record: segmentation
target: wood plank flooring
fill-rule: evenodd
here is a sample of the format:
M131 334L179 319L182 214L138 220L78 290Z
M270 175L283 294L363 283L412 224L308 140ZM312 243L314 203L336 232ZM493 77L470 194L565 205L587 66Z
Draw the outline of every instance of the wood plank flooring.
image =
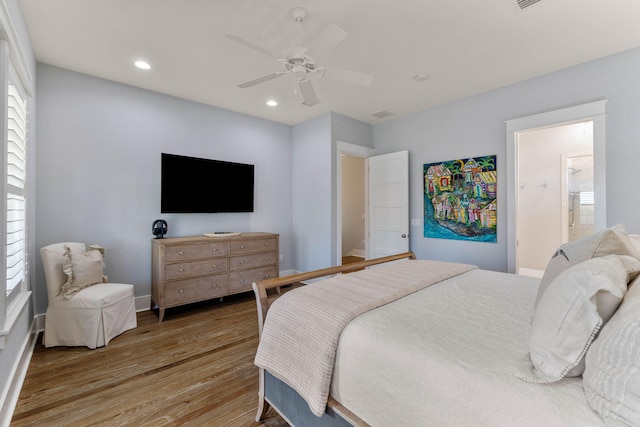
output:
M222 302L216 300L168 310L163 323L158 323L157 316L150 311L138 312L138 327L115 338L108 346L94 350L81 347L59 347L47 349L37 344L10 426L210 426L239 427L253 426L286 427L286 422L271 409L265 422L255 423L254 418L257 404L258 372L253 362L258 340L257 318L255 302L252 292L225 298Z
M342 265L363 261L365 259L362 257L348 255L342 257Z
M364 260L366 258L348 255L342 257L342 265L359 262Z

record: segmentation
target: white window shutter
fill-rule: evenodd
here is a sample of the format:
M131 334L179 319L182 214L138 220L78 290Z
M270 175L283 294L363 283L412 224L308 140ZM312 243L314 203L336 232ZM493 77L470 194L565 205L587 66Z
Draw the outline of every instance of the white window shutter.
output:
M6 182L7 186L6 201L6 292L9 293L25 279L26 239L26 205L25 201L26 157L26 128L27 118L25 97L14 83L10 81L8 87L8 121L7 125Z

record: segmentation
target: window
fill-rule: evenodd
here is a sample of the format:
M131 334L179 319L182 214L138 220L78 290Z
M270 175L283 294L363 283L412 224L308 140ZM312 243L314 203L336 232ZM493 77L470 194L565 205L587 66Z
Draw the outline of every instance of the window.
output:
M7 129L6 152L6 240L6 291L9 302L18 291L25 279L26 241L26 196L25 192L26 172L26 122L27 118L26 103L24 92L15 76L15 72L10 71L7 92Z
M3 230L0 234L0 268L5 278L0 283L0 349L4 348L12 328L23 309L28 303L30 296L29 284L28 219L27 210L29 205L27 116L31 79L19 51L10 47L18 44L0 39L0 226ZM0 28L6 23L0 7ZM9 31L9 40L14 39Z

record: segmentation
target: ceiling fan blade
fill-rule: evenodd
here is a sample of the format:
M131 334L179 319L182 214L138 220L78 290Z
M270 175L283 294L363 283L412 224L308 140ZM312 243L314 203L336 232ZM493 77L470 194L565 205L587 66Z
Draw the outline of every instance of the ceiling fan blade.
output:
M298 86L303 99L303 104L307 106L311 106L317 104L319 101L311 80L306 77L298 79Z
M348 36L347 32L335 24L331 24L312 42L306 53L311 57L318 55L322 56L324 54L329 52L344 40Z
M323 78L327 78L340 81L347 83L354 84L362 86L369 86L372 82L374 77L371 75L363 73L347 70L336 68L330 68L324 67L320 74Z
M279 77L285 73L280 72L276 72L276 73L269 74L249 81L239 84L238 87L242 88L246 88L265 82Z
M225 35L231 39L243 45L261 53L273 59L279 56L265 48L239 35L235 33L229 33Z

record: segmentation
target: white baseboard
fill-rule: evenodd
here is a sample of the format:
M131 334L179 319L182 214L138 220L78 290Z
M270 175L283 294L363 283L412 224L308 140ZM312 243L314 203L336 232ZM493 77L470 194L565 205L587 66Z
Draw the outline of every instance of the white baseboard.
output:
M21 350L20 356L16 361L11 372L8 383L4 386L8 388L1 394L5 396L0 409L0 426L5 427L9 426L12 418L29 365L37 340L39 332L36 328L36 322L34 321L32 327L32 331L26 338Z
M297 274L301 273L300 272L296 270L291 269L289 270L284 270L279 272L279 277L283 277L292 275Z
M151 299L151 295L145 295L141 296L135 297L135 308L136 312L145 311L150 309Z
M542 278L543 274L544 274L544 270L531 269L525 268L520 268L518 272L519 275L523 275L538 278Z
M306 285L307 285L324 280L328 278L334 277L336 275L331 275L329 276L325 276L317 278L305 280L300 282Z
M351 249L347 255L348 256L354 256L358 257L365 258L365 251L362 249Z
M35 315L34 320L34 329L37 333L42 332L43 332L45 328L45 323L46 315L47 314L43 313L41 314Z

